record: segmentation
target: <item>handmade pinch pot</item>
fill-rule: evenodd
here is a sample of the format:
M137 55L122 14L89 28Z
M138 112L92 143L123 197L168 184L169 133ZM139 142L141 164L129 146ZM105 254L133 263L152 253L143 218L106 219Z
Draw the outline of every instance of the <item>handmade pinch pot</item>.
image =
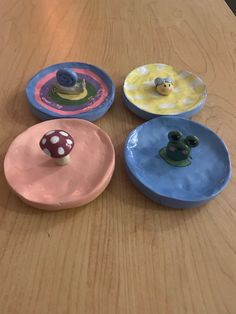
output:
M129 73L125 79L123 87L123 97L125 105L134 113L140 117L147 120L160 116L176 116L190 118L201 110L205 104L207 96L206 86L200 77L186 70L179 70L169 65L165 64L154 63L141 66L136 68Z
M48 67L38 72L28 83L26 89L26 93L32 113L42 120L56 119L61 118L78 118L91 121L95 121L102 117L108 110L111 106L114 100L115 92L115 87L109 75L99 68L93 65L77 62L67 62L63 63L57 64Z
M124 150L125 162L128 173L132 181L142 193L156 202L168 207L179 208L188 208L201 206L219 194L226 186L230 179L231 173L231 167L229 155L226 147L222 140L210 129L196 122L177 117L160 117L151 120L139 126L130 133L126 140ZM179 133L184 134L184 139L188 139L188 136L192 134L199 139L199 144L191 142L194 146L191 150L191 163L187 166L174 166L166 161L160 154L160 150L167 146L168 133L176 129ZM176 162L182 162L182 154L170 158Z
M87 121L78 119L57 119L36 124L17 136L10 146L5 157L4 164L4 170L7 181L12 190L26 203L37 208L49 210L57 210L78 207L92 201L102 193L110 182L114 170L115 162L115 157L114 148L108 135L101 129L95 125ZM69 154L71 158L62 164L54 161L63 158Z

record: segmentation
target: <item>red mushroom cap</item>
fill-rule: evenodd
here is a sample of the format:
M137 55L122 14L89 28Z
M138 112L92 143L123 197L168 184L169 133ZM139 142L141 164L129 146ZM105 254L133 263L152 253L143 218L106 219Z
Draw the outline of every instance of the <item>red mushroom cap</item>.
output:
M66 156L70 153L74 146L74 141L70 134L67 132L63 130L51 130L46 133L42 138L39 144L44 153L53 158L62 158Z

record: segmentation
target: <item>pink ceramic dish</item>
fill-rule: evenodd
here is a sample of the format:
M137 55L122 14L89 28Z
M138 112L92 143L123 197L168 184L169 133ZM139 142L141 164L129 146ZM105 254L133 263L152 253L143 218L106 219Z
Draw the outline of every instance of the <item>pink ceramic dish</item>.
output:
M26 203L37 208L49 210L57 210L76 207L86 204L92 201L102 193L110 182L114 170L115 162L115 154L113 145L108 135L101 129L95 125L87 121L78 119L59 119L46 121L32 126L15 138L9 148L4 161L4 169L6 178L8 183L15 193ZM59 166L55 164L52 158L44 154L39 145L40 140L46 132L55 129L59 129L67 131L73 137L75 144L70 156L70 164L63 166Z

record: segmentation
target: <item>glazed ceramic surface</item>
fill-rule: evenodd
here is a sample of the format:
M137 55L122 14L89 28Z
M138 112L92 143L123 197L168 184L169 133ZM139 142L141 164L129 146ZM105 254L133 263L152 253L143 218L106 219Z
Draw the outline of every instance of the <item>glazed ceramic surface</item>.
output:
M149 121L139 126L130 133L126 141L124 150L125 156L125 161L129 175L137 187L147 196L153 200L166 206L178 208L186 208L198 206L206 202L221 192L229 181L231 172L230 159L225 145L219 137L211 130L198 123L178 117L160 117ZM166 145L167 133L172 130L177 130L185 135L194 134L199 138L200 144L192 150L192 163L187 167L175 167L165 162L159 155L159 150Z
M126 78L123 87L124 101L130 110L142 118L149 119L165 115L172 115L189 118L195 114L204 106L207 95L206 87L203 81L198 77L192 73L187 71L179 71L168 65L162 64L149 64L137 68L130 72ZM170 95L164 96L157 93L154 81L158 77L168 77L172 79L174 84L174 88Z
M107 134L101 129L88 121L77 119L59 119L42 122L31 127L19 135L12 143L6 155L4 163L4 169L6 178L13 191L26 203L38 208L50 210L56 210L81 206L95 199L106 187L110 181L114 170L115 160L115 155L113 146L111 141ZM39 143L46 130L62 129L71 134L74 140L74 147L70 154L70 164L63 166L57 166L52 158L42 152Z
M56 118L79 118L94 121L98 119L104 115L113 103L115 94L115 87L110 77L102 70L90 64L75 62L68 62L66 63L56 64L44 69L36 74L28 83L26 89L26 93L32 112L38 117L43 120L46 120ZM57 83L56 75L58 70L63 68L71 69L76 73L79 80L85 79L86 81L87 91L78 96L76 95L70 95L67 99L58 93L54 87Z

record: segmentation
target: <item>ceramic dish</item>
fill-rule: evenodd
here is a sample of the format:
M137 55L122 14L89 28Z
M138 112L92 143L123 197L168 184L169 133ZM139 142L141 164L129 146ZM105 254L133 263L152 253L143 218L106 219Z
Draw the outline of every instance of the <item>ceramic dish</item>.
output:
M168 65L162 64L149 64L137 68L130 72L124 81L123 90L124 102L130 110L140 117L147 120L160 116L167 115L173 115L188 118L192 117L195 114L203 107L206 101L207 95L206 87L203 81L193 73L186 71L179 71ZM158 77L170 77L174 83L174 88L172 93L166 97L156 93L154 80Z
M108 135L101 129L95 125L87 121L78 119L57 119L40 123L31 127L19 135L11 144L4 161L4 170L7 181L14 192L26 203L34 207L49 210L57 210L81 206L90 202L100 195L110 182L114 170L115 160L115 155L112 143ZM58 133L50 130L65 130L60 132L68 143L72 143L72 138L75 140L70 155L70 162L62 166L55 164L55 160L44 153L40 147L39 143L47 143L42 137L45 133L53 135ZM56 145L56 141L53 142L58 137L54 135L52 141L51 146ZM71 136L70 137L64 132L68 132Z
M138 188L147 196L153 200L165 206L177 208L187 208L199 206L207 202L221 192L227 184L230 178L231 173L230 158L226 147L222 140L210 129L198 123L183 118L175 117L160 117L149 121L139 126L129 134L124 146L125 161L128 173L131 179ZM192 150L192 158L191 165L184 167L174 167L163 160L160 155L160 151L167 143L167 136L169 131L176 129L186 135L193 134L199 138L200 144Z
M115 91L115 87L110 77L102 70L90 64L75 62L67 62L50 66L37 73L28 83L26 89L26 94L33 114L43 120L46 120L58 118L77 118L94 121L102 117L108 110L114 101ZM73 96L65 98L62 97L62 94L58 93L54 87L57 81L56 74L58 70L67 68L72 70L75 72L79 79L85 79L87 86L86 93L77 98Z

